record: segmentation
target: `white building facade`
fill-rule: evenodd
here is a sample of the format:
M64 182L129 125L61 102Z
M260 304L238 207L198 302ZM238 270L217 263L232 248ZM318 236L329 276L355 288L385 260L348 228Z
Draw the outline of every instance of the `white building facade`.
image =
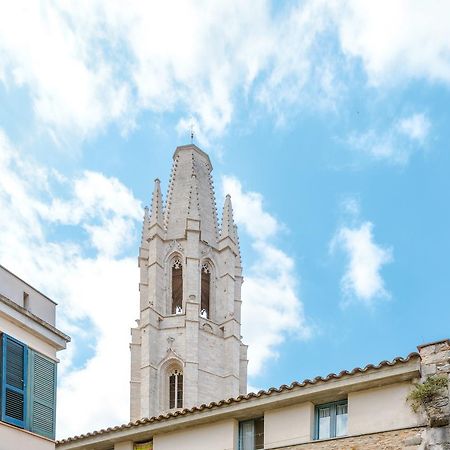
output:
M55 448L56 385L57 381L57 351L64 350L70 338L55 327L56 303L2 266L0 266L0 441L0 450L26 449L39 450L51 450Z
M247 347L241 341L241 287L243 280L238 238L230 197L226 196L220 230L218 224L213 183L211 174L212 166L208 155L194 145L177 147L173 157L173 165L165 207L163 203L159 179L155 181L151 210L145 212L142 239L139 254L140 282L140 314L137 327L132 329L131 354L131 390L130 413L132 421L166 412L208 403L219 398L230 398L246 393L247 377Z

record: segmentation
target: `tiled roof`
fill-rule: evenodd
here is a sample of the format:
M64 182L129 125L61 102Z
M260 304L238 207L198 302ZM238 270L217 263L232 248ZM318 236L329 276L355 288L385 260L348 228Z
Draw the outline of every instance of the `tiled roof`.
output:
M325 377L319 376L311 380L307 379L301 382L295 381L288 385L282 385L278 388L272 387L266 390L261 390L256 393L250 393L226 400L211 403L175 411L148 418L140 419L129 423L103 429L56 441L57 445L68 443L112 432L138 427L147 424L164 421L174 418L208 410L224 407L235 403L244 402L257 398L283 392L290 391L296 388L301 388L323 382L339 379L345 376L351 376L373 370L378 370L385 367L390 367L399 364L406 363L413 359L420 357L417 351L409 354L406 358L401 357L397 357L390 361L385 360L376 365L372 364L367 365L363 368L357 367L350 371L344 370L338 374L332 373Z

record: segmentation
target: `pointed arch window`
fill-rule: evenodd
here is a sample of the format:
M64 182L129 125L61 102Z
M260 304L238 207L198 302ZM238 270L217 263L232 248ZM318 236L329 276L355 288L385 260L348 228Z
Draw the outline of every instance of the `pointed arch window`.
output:
M210 302L211 280L211 271L210 267L207 263L203 263L201 270L201 316L205 318L210 318Z
M175 369L170 372L169 377L169 409L179 408L183 408L183 372L179 369Z
M173 262L171 267L172 273L172 301L171 314L178 314L182 312L183 285L182 264L180 258L176 258Z

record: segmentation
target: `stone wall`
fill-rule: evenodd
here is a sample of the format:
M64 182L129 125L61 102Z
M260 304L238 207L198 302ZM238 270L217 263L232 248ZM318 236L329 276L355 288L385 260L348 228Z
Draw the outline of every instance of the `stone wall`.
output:
M425 402L425 407L428 418L429 426L423 434L423 441L420 449L429 450L443 450L450 449L450 428L449 424L450 420L449 388L443 390L440 394ZM446 377L450 379L450 340L446 339L428 344L422 345L418 347L421 358L421 382L425 382L428 377L436 375Z
M284 447L280 447L280 450L364 450L413 450L425 448L421 446L424 427L414 428L363 435L322 441L318 441Z

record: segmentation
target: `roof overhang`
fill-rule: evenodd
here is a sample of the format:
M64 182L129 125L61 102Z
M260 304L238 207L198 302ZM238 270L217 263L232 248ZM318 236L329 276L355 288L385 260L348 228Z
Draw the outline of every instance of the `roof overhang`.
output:
M420 376L420 359L418 354L411 354L407 359L398 358L391 363L386 361L377 366L370 365L363 369L355 369L351 372L343 372L337 375L333 374L323 378L318 378L300 383L296 382L289 386L284 385L277 389L275 388L225 401L177 412L167 416L161 416L99 431L57 442L57 448L61 450L98 450L109 449L114 443L124 441L142 441L150 439L156 434L170 432L184 428L226 419L243 419L253 417L261 414L265 411L308 401L319 404L326 400L342 397L349 393L406 381L410 381Z

